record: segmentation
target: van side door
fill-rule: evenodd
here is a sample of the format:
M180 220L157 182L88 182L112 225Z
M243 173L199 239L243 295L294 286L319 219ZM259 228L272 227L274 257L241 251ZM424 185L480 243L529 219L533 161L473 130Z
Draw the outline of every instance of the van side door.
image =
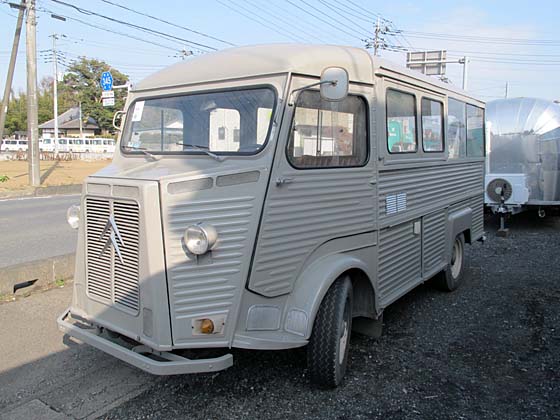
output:
M297 93L283 120L261 222L248 286L250 290L268 297L277 296L291 292L298 275L309 261L309 257L328 241L375 230L374 192L374 159L370 159L368 118L373 89L369 86L351 84L348 96L340 102L322 101L319 90L312 89L302 90ZM317 80L298 78L294 80L295 87L312 83Z

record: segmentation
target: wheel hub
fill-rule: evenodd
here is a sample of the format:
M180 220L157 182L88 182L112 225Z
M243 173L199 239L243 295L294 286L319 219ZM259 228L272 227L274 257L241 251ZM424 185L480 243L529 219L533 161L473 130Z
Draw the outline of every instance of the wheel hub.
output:
M451 264L451 273L453 278L457 278L461 272L462 266L463 255L462 250L462 245L461 241L457 239L454 244L452 253Z

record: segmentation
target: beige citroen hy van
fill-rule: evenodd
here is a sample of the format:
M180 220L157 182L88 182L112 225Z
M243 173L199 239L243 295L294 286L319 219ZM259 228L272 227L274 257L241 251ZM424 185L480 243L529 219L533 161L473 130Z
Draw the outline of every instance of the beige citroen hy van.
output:
M465 245L483 238L484 104L462 91L371 56L366 50L341 46L267 45L231 49L196 57L162 70L133 87L127 100L120 137L112 164L84 181L81 206L69 209L68 220L79 230L72 306L57 320L62 331L141 369L159 375L218 371L232 366L231 348L277 350L307 346L308 368L313 381L324 386L338 386L345 373L352 330L378 336L384 308L431 277L442 289L455 290L465 275ZM197 356L199 348L222 350L215 358Z

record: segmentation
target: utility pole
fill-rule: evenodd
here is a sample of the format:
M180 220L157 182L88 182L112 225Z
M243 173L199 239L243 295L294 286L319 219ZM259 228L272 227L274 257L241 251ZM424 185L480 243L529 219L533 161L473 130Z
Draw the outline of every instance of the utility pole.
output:
M508 99L508 96L509 84L507 81L505 84L505 99Z
M58 35L56 34L51 35L53 42L53 49L52 47L53 55L53 68L54 72L53 87L53 103L54 125L54 151L55 155L58 155L58 141L59 137L58 116L58 93L57 89L58 75L57 59L58 61L56 45L56 40L58 40Z
M381 30L380 23L380 19L378 15L376 22L375 30L374 43L374 56L377 56L380 45L380 34Z
M26 43L27 67L27 117L28 139L28 168L29 184L32 186L40 186L39 152L38 131L38 108L37 85L37 61L36 38L36 9L35 0L27 0Z
M3 99L0 111L0 142L3 137L3 134L7 111L10 96L13 77L16 61L20 37L25 9L25 0L23 0L19 6L19 10L14 37L12 49L4 93Z
M465 56L463 58L459 60L459 63L463 64L463 84L462 89L466 91L468 87L468 62L470 61L469 57Z
M83 102L79 101L79 122L80 138L82 139L84 138L83 133L83 128L82 103Z

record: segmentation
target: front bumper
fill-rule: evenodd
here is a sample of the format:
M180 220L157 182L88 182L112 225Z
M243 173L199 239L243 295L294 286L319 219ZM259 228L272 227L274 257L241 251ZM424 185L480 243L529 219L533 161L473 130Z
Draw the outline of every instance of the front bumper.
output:
M223 370L232 366L233 362L233 356L229 354L220 357L209 359L189 359L170 352L162 352L154 350L147 346L143 345L139 345L130 349L99 335L101 331L97 328L88 328L77 323L73 323L67 320L70 313L69 307L58 319L57 322L60 330L66 334L76 338L102 351L145 371L155 375L169 375L211 372ZM146 354L150 354L161 360L154 360Z

